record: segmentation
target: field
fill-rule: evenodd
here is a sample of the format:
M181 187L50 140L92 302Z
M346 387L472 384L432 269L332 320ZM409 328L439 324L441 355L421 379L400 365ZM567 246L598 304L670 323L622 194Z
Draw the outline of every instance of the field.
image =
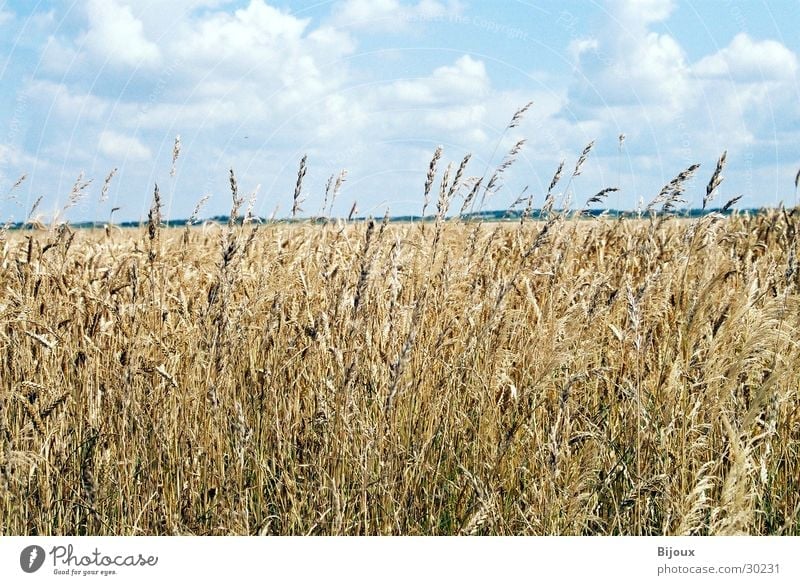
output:
M785 209L681 221L654 214L637 219L575 219L551 209L543 221L519 220L492 224L445 217L443 208L429 222L333 221L324 224L235 222L182 229L161 228L157 198L146 229L73 230L64 224L49 229L2 232L0 255L0 533L45 535L296 534L527 535L800 534L800 380L797 215Z

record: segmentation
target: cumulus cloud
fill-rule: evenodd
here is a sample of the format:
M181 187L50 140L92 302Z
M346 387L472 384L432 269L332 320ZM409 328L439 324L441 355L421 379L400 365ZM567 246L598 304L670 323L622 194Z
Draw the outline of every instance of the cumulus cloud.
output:
M191 16L179 20L167 36L148 36L152 16L143 7L147 2L136 2L89 0L89 32L81 39L49 38L43 52L43 61L48 71L64 72L70 80L97 75L96 65L85 59L82 42L88 43L95 57L107 55L115 64L135 67L163 63L157 71L134 75L124 83L141 93L95 96L101 104L78 110L85 116L116 115L115 124L135 128L197 127L214 128L255 122L261 125L281 121L303 109L315 110L325 105L327 99L347 82L348 68L344 58L354 51L356 45L349 34L324 24L312 29L309 18L299 18L262 0L252 0L242 8L230 11L213 9L229 3L225 0L182 0L164 9L169 13L179 10ZM33 82L44 85L42 95L51 98L58 112L70 117L75 115L68 105L80 107L79 97L63 83ZM305 118L310 124L315 115L325 118L325 112L312 112ZM147 27L138 18L140 11Z
M459 1L453 0L442 2L438 0L421 0L416 3L404 3L397 0L346 0L335 6L333 22L339 27L376 32L398 32L404 30L413 21L437 19L460 14L463 9Z
M426 127L449 131L472 130L481 126L486 117L487 111L485 104L469 104L465 105L459 105L442 110L436 110L428 112L424 117Z
M639 34L646 26L667 20L675 8L674 0L608 0L607 5L607 13L619 24L622 31L626 31L630 34Z
M778 138L776 113L781 112L783 128L798 124L797 85L797 55L780 42L773 40L756 40L744 33L736 35L726 47L692 61L675 35L654 31L657 25L666 30L675 5L671 0L608 0L605 23L594 36L572 40L569 51L574 60L576 75L569 88L569 100L561 114L563 118L599 124L599 136L627 133L626 152L630 155L631 175L628 182L640 180L639 187L651 180L648 190L660 181L666 181L689 163L702 162L711 165L722 150L729 150L728 161L746 159L750 165L776 164L775 156L781 149L790 148L791 134ZM750 178L756 174L757 167L748 170ZM758 137L771 136L768 142ZM735 169L728 176L735 177Z
M745 110L760 105L770 107L790 94L798 69L797 56L784 45L774 40L756 41L744 33L736 35L729 45L692 63L675 37L650 30L653 25L667 21L675 6L671 0L609 0L608 5L608 26L595 38L575 39L570 46L578 74L570 89L570 111L581 119L598 119L615 124L625 121L633 127L645 123L653 128L667 125L679 118L685 124L695 117L708 119L710 101L714 102L710 117L724 130L733 130L734 122L739 122ZM753 135L738 128L731 135L735 140L746 141Z
M522 125L504 136L498 156L519 138L530 139L511 175L521 168L526 180L534 181L533 158L546 170L545 184L560 158L572 159L589 140L599 140L579 183L614 185L621 173L615 137L622 131L629 136L625 148L632 175L655 189L691 162L713 162L725 147L733 164L739 146L753 147L775 121L768 119L775 111L797 120L797 56L781 43L739 35L716 52L691 60L669 25L675 2L664 0L608 0L603 24L559 47L576 67L571 82L555 71L544 81L534 72L513 87L491 54L430 52L436 63L412 77L398 78L398 69L382 67L356 50L370 32L391 33L408 30L415 21L445 19L463 8L450 0L345 0L332 4L328 16L312 11L295 14L271 0L176 0L166 4L157 0L87 0L85 34L51 38L41 57L45 66L25 88L34 106L47 114L46 145L66 145L63 166L76 163L101 169L126 159L126 181L149 180L170 157L173 135L181 133L185 147L181 160L204 171L182 175L196 189L208 190L218 174L224 191L224 170L234 165L247 185L249 170L255 182L275 181L264 186L265 199L289 191L299 157L309 152L309 182L345 167L352 172L347 187L374 199L377 193L414 193L435 144L446 144L446 156L458 158L471 151L479 171L499 162L488 160L512 112L531 99L535 100ZM97 143L77 144L76 135L97 137ZM98 68L98 58L115 67ZM392 204L393 212L410 211Z
M175 74L189 77L194 103L216 99L227 102L213 109L224 115L225 105L239 105L238 113L277 119L285 118L286 113L301 106L307 107L340 87L347 79L347 68L344 58L353 52L355 45L348 34L328 26L311 27L309 18L299 18L259 0L252 0L247 6L234 12L216 11L187 22L164 46L171 62L180 64Z
M434 70L430 76L418 79L396 81L380 91L381 97L386 101L395 101L404 105L421 105L450 104L460 101L465 98L472 99L484 97L490 89L490 82L483 61L464 55L456 60L453 65L442 66Z
M762 133L775 134L776 127L775 116L779 112L785 126L789 120L794 120L796 126L800 124L800 109L797 98L798 57L784 45L774 40L755 40L745 33L740 33L726 46L714 53L704 57L692 66L694 83L702 93L702 99L698 99L698 106L706 107L721 122L719 132L729 137L733 144L754 144Z
M16 167L25 159L25 155L17 148L11 145L0 143L0 173L2 173L3 168L7 166L10 167ZM0 176L5 179L5 175L1 174ZM4 184L3 188L8 188L8 186Z
M595 115L598 109L605 110L621 105L626 106L634 105L651 107L667 117L675 115L684 105L691 91L687 78L688 70L685 52L673 36L652 32L648 26L667 20L673 9L673 2L669 0L612 0L608 3L609 23L598 38L575 39L569 48L576 61L576 66L581 76L571 89L571 96L576 105L591 108L587 115Z
M103 98L86 91L73 90L63 83L42 80L31 82L28 88L28 92L37 102L48 105L51 112L57 115L62 122L68 122L75 126L80 122L84 123L100 121L104 119L114 104Z
M146 38L142 22L134 16L129 6L120 3L116 0L89 0L87 7L89 28L84 38L86 45L99 57L113 64L130 67L149 67L158 65L161 57L158 46Z
M44 70L65 76L66 73L79 62L80 58L79 53L72 41L53 35L48 35L47 40L42 50L41 61Z
M728 46L711 55L702 58L692 69L696 76L710 78L724 78L739 82L757 82L791 80L797 75L798 65L797 56L781 43L773 40L756 41L745 33L737 34Z
M350 91L351 69L346 58L354 53L356 44L350 32L333 24L344 13L373 18L399 9L405 15L437 17L457 4L426 0L410 4L389 0L372 3L344 2L333 11L331 19L312 25L311 19L297 16L261 0L251 0L238 10L216 9L229 2L209 0L181 0L167 10L179 10L193 16L181 19L169 34L162 37L152 34L147 0L140 2L117 0L102 6L99 0L89 0L90 33L106 30L111 35L109 15L115 12L132 52L116 57L131 66L137 58L166 63L158 75L149 75L150 96L136 100L126 95L104 97L74 90L67 83L35 82L35 93L52 103L61 120L68 123L76 116L133 132L154 132L175 128L186 134L188 128L207 130L243 127L253 129L271 128L273 144L280 137L326 143L346 137L352 141L374 140L381 131L386 136L399 136L424 121L427 131L461 132L485 122L487 109L481 102L493 92L484 61L465 55L421 78L381 82L356 92ZM80 44L51 37L46 55L51 70L83 67L88 72L93 64L80 60ZM390 116L376 123L377 113L399 108L411 109L426 108L421 117ZM105 135L105 146L112 143ZM136 76L132 83L144 81Z
M122 134L112 131L106 130L99 135L98 146L99 151L111 159L117 161L145 161L151 159L151 151L135 137Z
M13 20L14 15L11 11L0 8L0 26L2 26L9 22Z
M168 30L174 30L182 22L206 11L226 8L234 2L234 0L171 0L167 2L160 0L117 0L130 8L134 16L141 21L152 38L157 39L162 37L164 32Z

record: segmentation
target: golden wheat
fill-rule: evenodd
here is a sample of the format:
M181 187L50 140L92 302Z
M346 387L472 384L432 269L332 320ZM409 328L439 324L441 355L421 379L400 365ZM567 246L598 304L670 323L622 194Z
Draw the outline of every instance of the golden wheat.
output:
M782 210L694 220L570 220L548 206L545 220L482 224L445 215L462 179L461 167L452 182L442 181L434 230L383 221L237 225L241 201L232 172L233 218L228 226L174 230L161 227L158 191L143 230L79 230L7 231L0 243L0 532L11 534L800 534L800 420L798 334L797 216ZM678 199L686 172L664 188L662 203ZM720 179L717 171L706 194L709 199Z

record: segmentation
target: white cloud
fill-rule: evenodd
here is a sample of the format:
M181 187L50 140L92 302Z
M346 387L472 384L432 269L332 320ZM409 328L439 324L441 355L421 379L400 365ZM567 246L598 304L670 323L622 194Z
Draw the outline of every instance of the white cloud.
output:
M151 159L151 153L149 149L139 141L136 137L124 135L113 131L106 130L100 134L98 142L98 148L102 154L116 161L145 161Z
M71 90L66 84L47 81L34 81L29 85L27 93L45 106L59 117L61 121L66 121L76 126L79 122L98 121L103 120L108 114L113 105L106 100L90 93Z
M295 43L301 38L309 23L310 19L299 19L290 14L273 7L260 0L253 0L246 8L238 10L232 15L223 12L217 13L201 21L197 32L203 35L184 48L184 53L195 53L203 57L216 59L233 55L245 56L245 48L257 53L266 48L278 48L283 43ZM191 41L185 38L181 41Z
M184 191L225 191L225 170L234 165L243 185L264 182L265 215L291 190L298 157L309 152L308 195L313 199L315 174L326 175L345 167L351 172L347 187L367 210L382 196L416 197L434 145L445 144L445 160L459 160L467 151L475 154L468 175L491 167L518 138L529 138L517 164L508 174L510 192L514 173L538 192L544 191L560 158L572 161L589 140L599 140L576 186L615 186L621 171L615 143L618 132L627 133L624 166L632 165L622 194L656 189L693 161L711 165L726 147L732 166L746 147L753 152L775 126L774 112L798 121L796 56L780 43L736 36L727 47L692 63L674 33L664 34L674 5L667 0L609 0L606 20L583 38L564 40L560 48L574 60L576 76L571 84L554 71L548 76L532 72L515 86L492 55L451 57L432 50L426 57L441 59L418 77L402 79L365 53L357 53L357 43L371 32L403 32L427 18L433 24L461 8L449 0L348 0L333 5L329 19L296 15L271 0L177 0L167 4L156 0L90 0L85 36L52 38L42 57L46 66L25 91L46 122L40 158L58 161L59 170L75 165L102 174L125 158L126 183L148 182L169 167L172 140L178 132L184 138L183 164L199 171L183 174ZM492 161L487 160L515 109L532 99L535 103L519 127L505 134ZM392 212L418 211L417 201L392 203ZM173 214L189 214L194 203L177 202ZM121 68L98 68L97 56ZM48 71L58 71L60 83L45 81ZM218 212L226 212L227 199L220 196ZM398 63L409 55L397 50Z
M375 21L383 20L397 19L401 10L401 3L397 0L348 0L339 4L336 14L336 21L341 25L355 27L375 26Z
M171 0L167 3L162 0L116 0L129 7L135 17L144 23L146 30L151 34L151 38L158 39L167 31L175 29L176 25L187 20L204 11L219 9L231 4L235 0Z
M53 101L57 112L67 119L79 113L87 118L107 114L116 116L115 124L131 128L205 127L212 128L250 123L282 122L304 108L313 109L346 84L348 72L345 57L354 51L355 45L349 34L325 25L310 29L310 19L296 17L261 0L252 0L243 8L230 12L210 9L228 2L208 0L183 0L177 4L188 14L200 8L209 10L182 20L156 45L145 38L143 25L136 17L145 1L128 5L119 0L103 6L99 0L92 0L90 30L85 37L87 44L94 33L113 34L113 27L120 27L128 38L126 51L118 52L113 45L106 49L119 64L154 63L160 61L165 65L158 72L131 78L128 82L132 88L149 86L147 98L136 102L124 94L119 99L98 97L90 109L80 102L94 96L77 96L62 84L35 81ZM49 71L70 71L70 79L97 75L96 66L85 59L78 43L51 36L43 52L43 60ZM121 12L120 21L106 22L113 11ZM93 52L100 52L100 35L94 41ZM325 117L325 112L311 112L306 118ZM168 13L176 8L171 4Z
M354 51L354 44L347 34L324 26L309 31L310 19L301 19L267 4L262 0L251 0L247 7L233 13L217 12L187 23L169 43L168 50L171 59L181 64L181 69L194 76L200 93L235 100L242 96L256 96L274 111L284 106L296 107L298 100L308 103L337 88L342 82L346 71L341 59Z
M469 104L467 105L458 105L448 108L440 110L439 109L428 112L423 118L426 127L439 130L444 130L449 132L467 130L471 130L480 126L486 118L487 110L485 104Z
M667 20L675 8L674 0L609 0L607 12L620 24L620 28L632 34L636 33L648 25Z
M599 43L597 39L591 38L587 38L585 39L576 39L570 42L568 46L568 52L575 62L579 61L582 54L591 52L592 51L597 51L599 47Z
M608 3L609 23L598 38L579 39L572 42L569 48L582 77L572 89L572 96L578 104L601 110L621 105L651 107L657 118L675 116L685 104L691 91L687 78L688 70L685 52L673 36L649 31L649 25L667 20L673 8L672 0L612 0Z
M149 67L159 65L161 56L158 46L146 38L141 21L134 16L130 8L113 0L89 0L87 5L89 28L83 40L96 56L112 64L130 67Z
M243 96L236 96L229 99L196 99L186 103L158 103L148 107L136 110L135 105L129 104L123 107L124 112L130 110L130 115L127 119L127 125L131 127L139 127L149 129L164 129L172 126L188 128L205 128L214 129L224 125L233 126L240 124L246 119L269 117L269 113L262 102Z
M16 168L23 162L26 160L25 154L12 145L8 145L0 143L0 171L5 167L9 167ZM7 189L8 185L4 185L3 188Z
M43 67L46 71L64 75L73 68L79 65L83 61L85 57L80 54L72 42L66 39L60 38L54 35L49 35L42 50L41 62Z
M402 3L398 0L345 0L334 7L334 22L338 27L375 32L397 32L405 30L411 22L438 19L461 14L463 9L459 1L453 0L442 2L438 0L421 0L415 4Z
M425 78L408 80L399 80L380 90L380 97L387 102L396 102L400 105L444 105L458 103L465 99L475 100L485 96L490 89L490 81L483 61L464 55L457 60L453 65L443 66L435 69L431 75Z
M797 56L784 45L774 40L755 41L746 34L738 34L726 47L691 64L683 48L673 36L650 31L651 25L666 21L674 8L672 0L609 0L608 5L609 21L602 34L595 38L574 40L570 46L580 76L570 88L571 108L582 118L593 118L627 123L631 126L646 124L654 128L673 123L678 119L692 131L697 129L700 119L713 120L721 132L729 132L732 139L741 144L752 139L752 133L741 129L742 117L747 110L771 108L782 102L789 103L794 94L798 68Z
M10 22L14 19L14 14L10 11L0 8L0 27Z
M700 162L711 167L722 150L728 150L731 165L746 160L748 165L774 164L777 152L791 148L789 139L778 139L776 129L788 123L798 126L797 55L775 40L757 41L745 34L739 34L725 47L692 63L675 35L654 32L654 25L667 22L674 8L674 2L662 0L608 0L607 20L594 37L574 40L568 49L575 61L577 74L569 89L569 98L561 117L597 124L598 138L614 136L619 132L628 134L625 149L632 166L627 185L636 184L637 191L646 191L669 179L691 163ZM609 155L607 174L614 177L613 167L616 157ZM768 196L757 192L754 197ZM779 114L783 122L775 121Z
M739 82L756 82L790 80L798 74L798 60L796 55L782 44L773 40L755 41L745 33L739 33L728 46L711 55L702 58L693 68L693 72L700 77L730 79Z

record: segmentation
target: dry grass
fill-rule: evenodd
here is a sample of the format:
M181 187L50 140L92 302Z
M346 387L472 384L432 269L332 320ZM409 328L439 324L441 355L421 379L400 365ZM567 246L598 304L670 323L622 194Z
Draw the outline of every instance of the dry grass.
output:
M231 225L164 231L157 200L144 230L6 232L0 244L0 533L10 534L800 534L800 412L798 408L800 303L796 265L798 217L781 211L684 222L652 220L532 221L483 225L445 218L449 196L443 188L436 220L424 226L371 223Z

